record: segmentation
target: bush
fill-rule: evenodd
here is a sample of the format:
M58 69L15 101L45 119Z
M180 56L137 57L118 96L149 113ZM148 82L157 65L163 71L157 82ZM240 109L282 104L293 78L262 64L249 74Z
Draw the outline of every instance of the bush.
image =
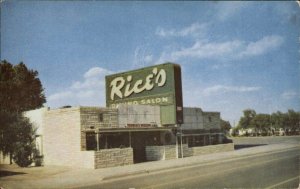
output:
M33 161L33 157L32 155L35 150L34 146L29 144L27 144L17 143L16 146L15 150L13 154L13 159L16 164L21 167L28 167Z

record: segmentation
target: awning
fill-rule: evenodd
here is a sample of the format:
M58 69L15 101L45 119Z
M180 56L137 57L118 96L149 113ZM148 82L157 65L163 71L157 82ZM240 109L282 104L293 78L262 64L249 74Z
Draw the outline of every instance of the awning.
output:
M113 133L124 132L145 132L162 131L173 131L171 130L175 128L158 127L156 128L106 128L94 129L90 129L82 130L82 132L93 132L106 133L110 133L115 132Z

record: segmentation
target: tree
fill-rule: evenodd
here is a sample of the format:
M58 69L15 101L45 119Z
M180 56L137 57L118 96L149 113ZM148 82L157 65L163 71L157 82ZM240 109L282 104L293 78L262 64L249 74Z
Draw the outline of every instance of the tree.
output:
M247 109L249 110L244 110L244 116L240 118L240 120L238 128L254 128L263 134L265 134L268 130L270 134L274 134L275 129L276 130L283 129L287 135L294 134L299 134L300 122L300 112L297 112L291 109L287 110L289 111L285 113L278 111L270 115L268 114L256 114L254 110Z
M251 120L250 125L251 128L255 128L257 130L262 134L267 134L267 132L269 129L271 124L270 119L270 115L266 114L258 114Z
M221 129L224 133L228 133L231 128L230 122L228 121L224 121L226 120L221 119Z
M35 142L35 136L36 130L30 123L28 118L21 117L17 117L17 118L18 119L11 123L9 128L8 129L10 132L10 139L7 139L7 141L11 141L10 148L14 162L20 166L22 167L26 167L31 164L36 153Z
M283 113L279 111L275 112L277 113L272 113L271 118L271 122L274 128L275 127L276 129L283 128L284 122L283 117Z
M41 107L46 101L43 91L42 85L38 77L38 72L33 70L28 69L24 63L20 63L14 66L5 60L0 62L0 103L1 109L8 112L12 112L21 113L21 112Z
M38 77L38 72L27 68L25 64L21 62L15 66L5 60L0 62L0 135L0 151L5 155L10 155L10 159L12 159L12 154L15 157L19 156L24 158L24 161L27 157L23 155L30 152L28 151L33 151L32 146L32 136L34 135L31 124L21 115L25 111L42 107L46 101L41 82ZM23 153L17 153L18 151L23 149Z
M287 113L288 124L287 122L287 124L292 133L292 134L296 134L296 130L300 128L300 113L298 112L293 111L295 110L289 109Z
M243 111L244 116L240 118L240 120L238 126L240 128L245 128L243 129L249 128L251 127L251 123L250 125L252 119L256 116L256 114L255 110L249 109L247 109Z

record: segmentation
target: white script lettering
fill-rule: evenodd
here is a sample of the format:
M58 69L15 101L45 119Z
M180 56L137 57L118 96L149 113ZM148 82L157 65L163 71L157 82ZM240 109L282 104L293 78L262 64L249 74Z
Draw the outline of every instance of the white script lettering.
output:
M155 67L152 71L152 73L146 76L145 81L141 79L137 80L133 85L134 86L131 85L132 77L131 75L127 76L125 80L124 77L117 77L112 80L110 84L111 89L110 98L110 99L114 101L115 95L122 99L123 97L127 97L134 93L137 94L143 92L144 90L148 91L153 89L155 85L155 84L159 87L163 87L166 82L166 70L162 69L158 71ZM125 85L124 95L121 90L122 90Z

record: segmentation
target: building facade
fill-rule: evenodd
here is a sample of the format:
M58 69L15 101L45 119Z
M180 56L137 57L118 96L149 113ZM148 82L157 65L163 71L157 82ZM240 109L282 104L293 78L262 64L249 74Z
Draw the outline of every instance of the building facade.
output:
M172 159L227 150L233 150L233 144L223 144L224 135L220 131L220 113L216 112L204 112L199 108L183 108L184 119L187 120L184 124L171 127L162 126L160 116L159 106L123 105L117 108L83 107L73 107L50 110L46 108L30 111L25 114L39 129L38 140L37 146L44 158L44 165L59 165L92 168L100 168L118 166L148 161Z
M99 168L133 164L148 161L172 159L222 151L233 150L233 144L227 141L220 127L220 112L205 112L198 108L184 108L182 98L181 69L179 64L167 63L136 70L106 76L106 107L66 107L52 110L45 108L26 112L24 115L30 119L35 127L38 127L37 140L37 148L42 156L45 165L63 165L92 168Z

